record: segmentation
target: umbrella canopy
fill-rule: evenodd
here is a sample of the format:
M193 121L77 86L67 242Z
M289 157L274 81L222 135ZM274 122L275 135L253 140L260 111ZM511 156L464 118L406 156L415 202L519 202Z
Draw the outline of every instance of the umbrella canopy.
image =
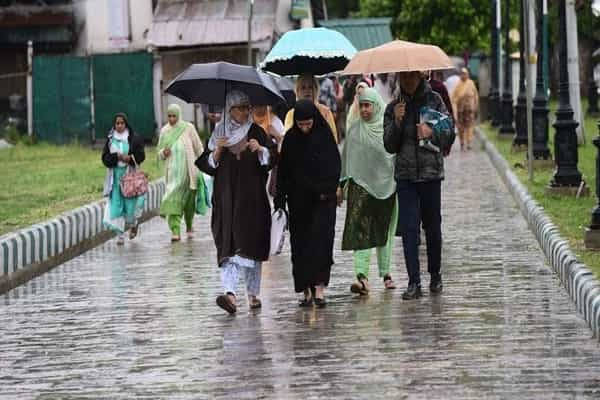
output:
M165 92L175 96L189 103L207 104L224 106L227 92L234 90L240 90L248 95L253 105L271 105L285 100L272 77L252 67L221 62L201 64L193 64L184 71L169 84Z
M266 71L270 71L282 75L297 75L304 74L321 75L342 70L356 53L356 49L344 35L336 31L324 28L306 28L286 32L272 49L261 64L261 68Z
M440 70L456 68L446 53L437 46L433 45L420 44L406 41L397 40L371 49L359 51L346 67L342 73L346 75L350 75L366 73L386 73L416 71Z

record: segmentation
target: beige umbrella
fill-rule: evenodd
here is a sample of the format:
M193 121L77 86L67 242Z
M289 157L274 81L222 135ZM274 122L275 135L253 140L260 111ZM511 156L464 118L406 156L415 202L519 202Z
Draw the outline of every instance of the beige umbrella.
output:
M357 52L341 74L350 75L366 73L386 73L451 69L456 68L446 53L437 46L416 43L405 41L397 40L377 47Z

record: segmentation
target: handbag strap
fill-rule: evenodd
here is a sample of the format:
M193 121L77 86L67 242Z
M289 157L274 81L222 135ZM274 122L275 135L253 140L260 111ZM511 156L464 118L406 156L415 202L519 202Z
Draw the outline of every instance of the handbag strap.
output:
M134 154L131 154L131 158L133 159L136 171L139 167L139 166L135 158Z

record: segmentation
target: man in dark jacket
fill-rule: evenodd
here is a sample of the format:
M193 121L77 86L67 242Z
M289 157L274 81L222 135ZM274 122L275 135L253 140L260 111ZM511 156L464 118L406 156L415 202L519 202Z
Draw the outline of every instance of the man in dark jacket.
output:
M384 118L384 146L388 152L396 155L395 168L399 205L399 229L402 234L405 261L409 278L408 288L403 294L403 299L408 300L422 297L417 241L420 233L420 221L422 221L426 236L428 263L428 270L431 276L430 291L436 294L441 293L443 286L440 272L442 239L441 228L441 182L444 178L443 158L442 153L448 146L451 135L450 129L442 129L435 132L429 125L420 123L420 111L422 107L428 107L436 111L448 114L445 106L440 96L432 90L429 84L422 76L420 72L403 72L399 77L401 96L387 105Z

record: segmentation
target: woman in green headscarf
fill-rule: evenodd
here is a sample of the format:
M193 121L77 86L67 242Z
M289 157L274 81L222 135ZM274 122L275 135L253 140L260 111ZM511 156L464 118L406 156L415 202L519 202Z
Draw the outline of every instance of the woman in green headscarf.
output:
M385 150L383 142L383 123L385 104L376 90L372 88L364 88L358 95L359 113L349 113L347 124L347 135L342 154L342 165L341 184L337 194L340 205L346 191L348 204L342 243L342 250L354 250L354 268L357 280L351 287L351 292L365 295L369 293L368 276L372 249L376 247L379 275L383 279L386 290L396 288L390 274L391 253L397 224L397 209L396 184L394 178L394 156Z
M195 160L203 153L203 147L195 127L181 118L181 109L179 105L171 104L167 108L168 122L161 130L158 146L158 155L160 159L165 161L165 169L166 191L160 207L160 215L166 219L172 234L171 242L176 242L180 240L181 219L183 215L185 220L188 237L192 236L192 225L196 203L196 192L198 188L198 171L194 164Z

